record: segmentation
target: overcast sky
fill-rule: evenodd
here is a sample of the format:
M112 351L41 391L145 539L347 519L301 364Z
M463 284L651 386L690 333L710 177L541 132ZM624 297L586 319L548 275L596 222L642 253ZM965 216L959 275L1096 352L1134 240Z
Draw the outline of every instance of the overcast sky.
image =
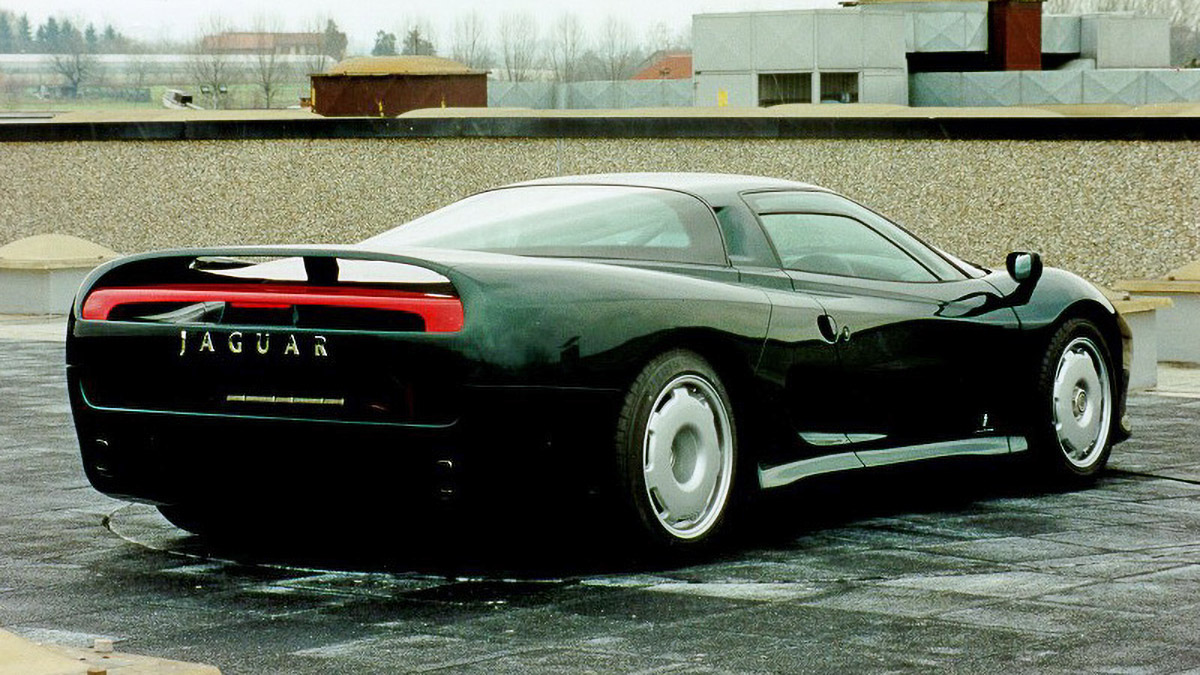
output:
M0 0L0 8L19 14L26 13L35 26L51 15L100 24L110 23L123 33L137 38L151 40L161 37L183 39L195 35L209 16L218 14L247 30L258 16L279 19L287 29L304 30L316 16L331 16L350 37L352 49L368 49L377 30L397 32L410 16L426 17L435 29L435 37L448 36L455 16L476 9L487 19L511 11L531 11L544 26L561 12L575 12L590 26L596 25L610 12L643 27L663 21L676 29L685 27L693 13L761 9L788 9L836 6L836 0L607 0L593 2L558 0L440 0L420 2L408 0L379 1L375 0L206 0ZM642 38L642 27L637 37Z

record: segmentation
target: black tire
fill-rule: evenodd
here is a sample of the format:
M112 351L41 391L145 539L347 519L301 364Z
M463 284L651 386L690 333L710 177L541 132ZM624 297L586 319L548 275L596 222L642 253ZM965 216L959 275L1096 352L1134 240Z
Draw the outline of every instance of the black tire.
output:
M1087 319L1076 318L1065 321L1054 333L1038 366L1030 441L1033 459L1043 468L1051 482L1069 485L1091 483L1104 469L1111 451L1116 428L1117 394L1116 369L1108 343L1096 325ZM1059 417L1065 420L1063 428L1075 431L1080 439L1090 438L1081 421L1089 414L1098 415L1092 444L1064 439L1067 434L1056 428Z
M657 550L700 550L715 541L724 529L737 485L738 442L732 404L725 387L710 364L693 351L675 350L661 354L648 363L629 387L618 421L615 443L617 493L627 520L642 542ZM647 433L652 424L655 440ZM670 435L670 447L664 443Z

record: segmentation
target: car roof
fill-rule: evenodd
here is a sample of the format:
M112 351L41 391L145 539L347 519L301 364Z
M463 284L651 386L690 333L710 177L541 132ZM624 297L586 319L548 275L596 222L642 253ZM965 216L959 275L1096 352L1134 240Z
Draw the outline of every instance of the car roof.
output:
M815 190L826 191L826 189L816 185L776 178L734 174L675 172L646 172L642 173L601 173L555 177L519 182L505 187L536 185L613 185L670 189L691 193L708 201L718 201L744 191L766 189Z

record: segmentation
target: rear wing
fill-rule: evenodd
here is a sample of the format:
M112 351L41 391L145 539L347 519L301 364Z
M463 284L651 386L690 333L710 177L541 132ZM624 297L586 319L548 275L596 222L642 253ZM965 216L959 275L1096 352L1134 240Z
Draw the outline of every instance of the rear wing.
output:
M249 246L168 250L129 256L99 266L83 282L73 305L73 320L126 320L156 322L206 321L237 316L261 316L272 311L301 311L310 316L334 311L357 316L351 323L373 322L384 312L390 317L404 315L418 321L422 331L451 332L461 329L463 318L462 303L453 279L458 276L452 263L439 258L462 258L464 254L455 251L421 250L422 256L385 253L353 247L285 246Z

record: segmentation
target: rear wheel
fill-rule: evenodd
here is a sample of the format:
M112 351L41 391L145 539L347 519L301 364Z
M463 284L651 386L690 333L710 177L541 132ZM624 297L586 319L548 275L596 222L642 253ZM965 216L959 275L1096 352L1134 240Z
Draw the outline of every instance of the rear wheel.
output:
M711 541L723 528L734 487L737 458L737 436L730 398L716 373L704 359L691 351L678 350L659 355L645 367L629 388L619 420L615 446L621 499L626 503L636 527L650 544L659 548L694 549Z
M1038 381L1038 425L1033 438L1037 455L1057 478L1076 481L1092 479L1102 471L1110 454L1115 403L1114 373L1111 354L1101 333L1093 323L1084 319L1073 319L1064 323L1051 339L1040 369Z

